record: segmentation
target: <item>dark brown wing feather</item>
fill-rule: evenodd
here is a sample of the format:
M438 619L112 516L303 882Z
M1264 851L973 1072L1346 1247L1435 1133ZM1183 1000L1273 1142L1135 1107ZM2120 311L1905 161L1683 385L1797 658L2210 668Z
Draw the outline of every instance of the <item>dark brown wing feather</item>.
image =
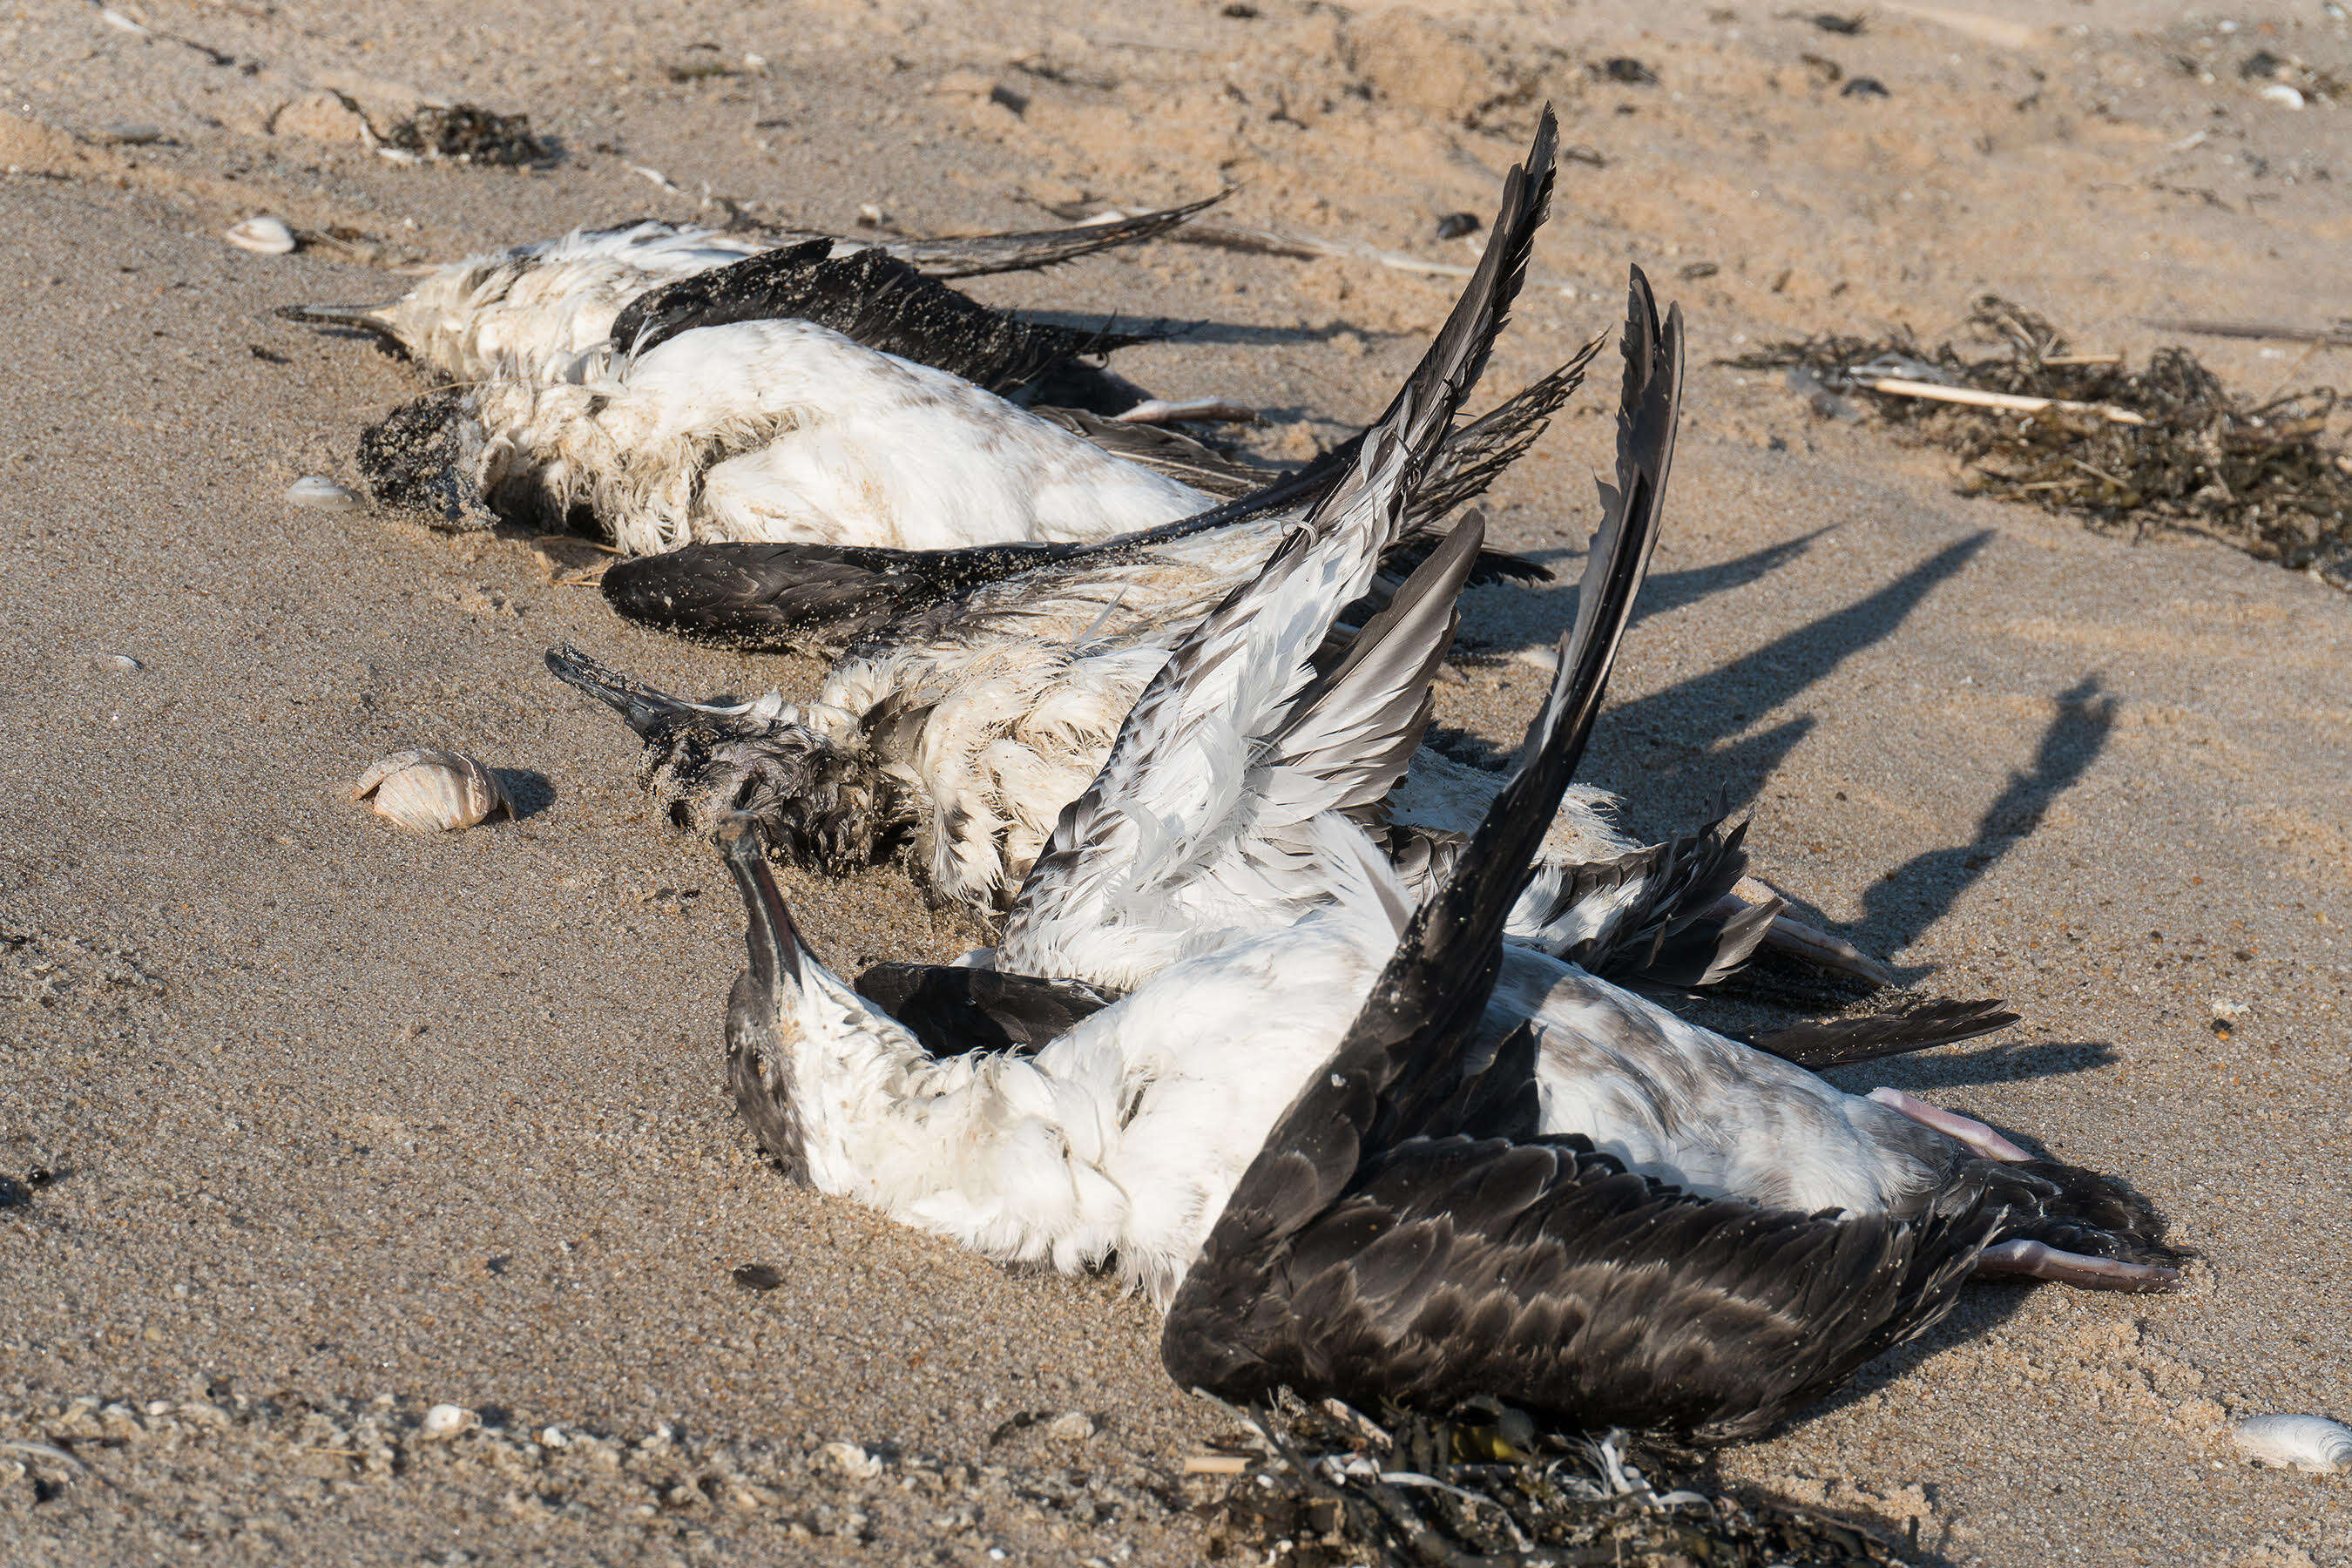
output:
M1863 1062L1980 1037L2009 1026L2021 1017L1997 999L1969 1002L1940 1000L1865 1017L1803 1023L1760 1036L1749 1042L1759 1049L1816 1070Z
M1513 1142L1416 1140L1372 1162L1339 1202L1294 1233L1252 1314L1262 1324L1278 1310L1293 1331L1244 1342L1191 1339L1193 1325L1172 1315L1163 1350L1180 1379L1253 1399L1286 1384L1305 1395L1444 1411L1483 1393L1549 1411L1592 1430L1622 1426L1713 1443L1756 1436L1838 1384L1874 1355L1930 1326L1949 1309L1996 1217L1979 1205L1917 1223L1825 1219L1665 1190L1571 1140Z

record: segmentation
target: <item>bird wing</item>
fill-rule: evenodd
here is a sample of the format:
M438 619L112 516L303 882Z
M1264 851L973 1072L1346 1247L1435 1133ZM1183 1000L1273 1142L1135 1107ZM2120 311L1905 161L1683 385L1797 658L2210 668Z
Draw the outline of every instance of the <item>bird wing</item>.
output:
M1856 1018L1802 1023L1761 1036L1749 1042L1756 1048L1817 1071L1916 1051L1993 1033L2019 1021L2020 1016L1997 1000L1960 1001L1938 1000L1899 1011Z
M1493 988L1506 920L1588 736L1603 680L1652 547L1671 455L1681 353L1678 312L1661 334L1644 281L1634 273L1617 469L1555 680L1517 770L1473 835L1444 887L1422 908L1326 1069L1311 1078L1239 1183L1173 1300L1163 1332L1162 1359L1178 1381L1240 1398L1262 1398L1276 1386L1438 1408L1497 1390L1596 1427L1621 1424L1719 1441L1755 1432L1948 1310L1997 1221L1979 1202L1915 1223L1802 1215L1687 1195L1629 1173L1580 1139L1472 1139L1458 1132L1524 1121L1534 1067L1530 1033L1515 1029L1484 1062L1465 1056Z
M1347 475L1361 449L1358 437L1287 475L1263 476L1259 488L1188 519L1097 543L1004 543L932 551L807 543L713 542L616 562L602 576L602 589L616 614L677 635L749 649L834 653L870 637L904 640L910 618L931 612L956 619L964 595L1043 570L1059 574L1129 567L1156 546L1192 540L1223 530L1262 525L1269 516L1312 504ZM1384 558L1383 571L1408 571L1422 561L1453 510L1478 494L1543 431L1550 414L1580 383L1588 350L1450 437L1413 492L1401 542ZM1091 440L1110 437L1106 449L1213 494L1237 481L1215 479L1208 464L1227 461L1200 444L1151 427L1124 426L1071 411L1041 408L1031 411ZM1471 581L1542 581L1550 575L1540 564L1504 552L1481 551ZM1207 458L1182 458L1194 447Z
M827 327L865 346L949 372L996 393L1016 391L1070 358L1107 352L1166 334L1086 331L1021 320L984 306L878 248L835 258L828 240L810 240L705 270L639 295L615 318L609 340L616 354L642 354L688 331L749 321L802 319Z
M1465 549L1441 551L1417 574L1426 592L1391 606L1394 633L1344 660L1336 683L1318 680L1316 656L1339 610L1362 593L1401 521L1402 500L1486 360L1521 280L1549 198L1556 125L1547 111L1526 164L1510 172L1488 250L1450 317L1381 419L1361 438L1351 471L1277 548L1256 577L1236 588L1181 643L1133 706L1095 781L1064 813L1024 886L999 947L1003 967L1046 973L1074 943L1110 942L1110 927L1166 918L1171 895L1189 884L1209 888L1248 868L1265 877L1304 844L1244 837L1261 819L1276 830L1303 828L1323 808L1304 771L1275 783L1271 797L1256 793L1286 756L1328 763L1322 745L1376 731L1383 758L1412 710L1396 688L1401 674L1430 659L1429 638L1451 634L1451 595L1468 562ZM1333 870L1359 869L1362 860L1331 845ZM1328 802L1349 798L1344 783Z
M1759 945L1780 907L1776 900L1723 913L1723 902L1746 871L1745 822L1727 831L1720 821L1614 858L1577 865L1541 863L1512 914L1514 938L1593 973L1687 988L1714 984L1741 966ZM1622 888L1633 889L1627 897L1609 897Z
M1602 486L1603 514L1588 555L1576 622L1564 636L1555 678L1512 777L1496 795L1441 889L1422 905L1330 1062L1286 1113L1232 1194L1177 1302L1196 1290L1228 1306L1261 1286L1286 1238L1338 1201L1366 1160L1424 1127L1434 1114L1461 1100L1486 1071L1511 1067L1502 1055L1476 1063L1465 1055L1493 990L1507 918L1588 738L1605 676L1653 549L1672 454L1683 353L1679 310L1660 329L1646 280L1636 268L1630 289L1615 487Z
M911 265L929 276L944 279L1046 268L1099 252L1150 240L1183 226L1232 194L1230 189L1190 203L1113 220L1040 231L1024 231L937 239L907 239L863 243Z
M1715 1443L1759 1435L1887 1349L1925 1331L1951 1308L2000 1216L1979 1200L1916 1222L1816 1216L1688 1195L1634 1174L1575 1138L1521 1142L1450 1138L1407 1142L1360 1173L1347 1194L1292 1234L1241 1318L1207 1316L1188 1276L1163 1330L1162 1354L1180 1382L1247 1398L1286 1383L1307 1397L1328 1393L1372 1407L1387 1402L1441 1412L1481 1393L1558 1413L1593 1431L1620 1426Z

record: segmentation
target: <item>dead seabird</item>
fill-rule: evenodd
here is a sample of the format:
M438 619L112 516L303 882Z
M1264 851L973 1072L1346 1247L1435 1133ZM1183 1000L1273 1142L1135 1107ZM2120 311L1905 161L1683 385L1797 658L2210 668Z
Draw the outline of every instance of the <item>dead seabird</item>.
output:
M1304 1114L1287 1106L1362 1016L1391 1018L1411 1000L1382 974L1401 963L1427 984L1426 936L1476 922L1476 973L1454 975L1425 1017L1477 1072L1445 1111L1468 1127L1519 1122L1600 1168L1592 1144L1743 1217L1748 1234L1863 1237L1794 1260L1814 1265L1876 1253L1904 1265L1822 1331L1840 1358L1933 1316L1959 1279L1987 1258L2081 1282L2149 1289L2170 1279L2152 1215L2100 1177L2044 1163L2001 1163L1877 1100L1844 1095L1801 1068L1705 1031L1544 955L1498 945L1504 910L1567 785L1655 528L1663 398L1622 425L1619 479L1527 769L1489 812L1433 915L1420 915L1371 840L1328 813L1327 848L1358 856L1339 898L1302 921L1172 964L1108 1006L1064 982L997 974L990 1009L997 1018L1051 1017L1015 1051L940 1053L826 969L798 938L754 825L722 833L722 850L748 905L751 964L730 1000L729 1054L737 1101L763 1144L793 1175L990 1254L1076 1268L1109 1260L1158 1301L1197 1302L1192 1272L1213 1225L1226 1244L1202 1263L1213 1308L1235 1268L1254 1268L1234 1184L1314 1145ZM1364 447L1359 504L1394 504L1402 433L1385 421ZM1147 804L1166 798L1152 771L1182 766L1168 749L1144 744L1129 754L1120 785ZM1731 1436L1788 1406L1731 1416L1640 1422ZM1154 685L1199 677L1188 642ZM1435 1110L1416 1102L1410 1131L1438 1131ZM1423 395L1451 366L1435 355L1417 379ZM1671 1253L1636 1259L1649 1278L1675 1264ZM1130 722L1147 729L1158 706L1149 690ZM1276 566L1313 548L1301 534ZM1858 1217L1833 1222L1816 1212L1834 1205Z
M902 574L866 570L852 550L822 552L853 571L856 615L870 617L876 600L894 602L898 617L869 627L834 667L814 703L790 705L775 693L746 704L691 704L651 691L567 648L550 654L554 673L615 707L647 742L647 779L675 823L707 831L740 814L758 816L788 856L837 872L852 869L903 828L915 831L922 868L939 892L984 910L1001 906L1019 884L1062 810L1093 778L1134 700L1172 648L1217 602L1257 575L1268 554L1297 524L1300 491L1328 509L1332 488L1361 468L1361 439L1332 455L1315 486L1291 480L1211 516L1095 549L1040 551L1008 574L1000 570L1017 547L993 547ZM1352 548L1334 548L1351 575L1342 603L1371 573L1370 539L1431 531L1434 513L1509 459L1533 430L1492 437L1489 419L1444 437L1467 382L1448 384L1443 407L1402 392L1383 425L1409 426L1423 452L1444 442L1435 464L1398 477L1395 492L1414 497L1410 516L1364 521ZM1432 350L1432 363L1461 353L1465 374L1484 364L1485 350L1465 355L1457 341L1466 321L1494 331L1517 286L1551 179L1548 157L1514 187L1517 224L1498 223L1487 266ZM1603 819L1591 792L1563 819L1555 845L1565 858L1588 862L1634 847ZM1425 751L1414 762L1422 794L1443 804L1482 803L1495 784L1489 776ZM1580 379L1582 357L1548 380L1547 409ZM814 599L825 595L804 553L798 570ZM661 593L685 596L698 584L675 575ZM949 592L961 574L980 579L968 592Z
M1219 197L1118 221L1056 230L932 241L845 238L798 231L754 235L651 220L570 233L561 237L474 256L436 268L399 299L369 306L294 305L278 311L291 320L365 331L396 346L430 372L461 384L496 377L533 380L560 376L578 355L610 339L616 321L635 300L658 289L782 249L794 251L807 264L792 269L799 276L815 277L817 263L868 255L938 279L1041 268L1154 237L1183 224Z

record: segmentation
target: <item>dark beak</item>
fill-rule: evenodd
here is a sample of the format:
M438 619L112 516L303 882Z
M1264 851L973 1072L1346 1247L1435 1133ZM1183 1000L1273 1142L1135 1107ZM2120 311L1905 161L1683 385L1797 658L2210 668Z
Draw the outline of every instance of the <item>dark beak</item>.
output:
M566 644L546 653L545 661L550 672L567 684L606 703L618 712L642 740L655 741L667 721L690 710L689 704L640 684Z
M717 843L743 900L747 915L747 944L751 979L761 991L772 996L781 976L797 986L801 981L800 941L777 884L756 822L740 817L720 829Z
M398 345L401 342L391 314L398 300L368 306L318 304L299 304L278 307L275 313L284 319L301 322L362 330Z

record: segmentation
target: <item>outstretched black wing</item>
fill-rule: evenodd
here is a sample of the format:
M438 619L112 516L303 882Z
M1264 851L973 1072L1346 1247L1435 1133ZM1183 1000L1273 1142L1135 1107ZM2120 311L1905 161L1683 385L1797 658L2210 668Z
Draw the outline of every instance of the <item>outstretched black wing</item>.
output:
M1108 565L1140 558L1150 547L1316 503L1352 470L1361 449L1357 437L1289 474L1268 478L1256 489L1194 516L1101 543L1005 543L933 551L807 543L710 542L614 563L602 577L602 590L618 615L677 635L747 649L833 652L988 584L1045 568ZM1401 575L1418 564L1452 510L1479 492L1529 446L1580 381L1587 355L1582 354L1453 434L1412 495L1401 543L1384 566ZM1542 566L1504 552L1483 551L1471 582L1548 579ZM1121 456L1156 447L1171 460L1200 444L1179 438L1181 448L1146 433ZM1045 411L1082 436L1094 428L1129 429L1081 415ZM1177 478L1213 491L1203 477L1179 472Z
M1589 1425L1667 1430L1700 1441L1754 1434L1948 1309L1993 1224L1979 1204L1915 1223L1807 1216L1685 1195L1629 1173L1578 1139L1507 1142L1454 1135L1512 1121L1534 1068L1525 1031L1513 1032L1486 1060L1467 1053L1496 979L1505 921L1582 749L1652 546L1673 447L1681 349L1678 313L1663 331L1638 269L1629 311L1617 471L1558 673L1513 779L1497 796L1444 888L1420 910L1327 1068L1312 1076L1238 1184L1169 1311L1162 1357L1178 1382L1253 1400L1283 1384L1370 1405L1390 1401L1443 1409L1477 1394L1499 1394Z

